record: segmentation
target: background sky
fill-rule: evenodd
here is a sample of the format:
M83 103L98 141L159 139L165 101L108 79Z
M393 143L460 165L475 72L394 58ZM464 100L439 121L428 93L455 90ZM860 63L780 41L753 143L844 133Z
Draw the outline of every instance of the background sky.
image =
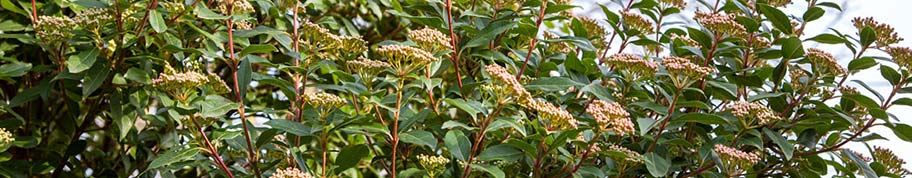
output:
M809 23L802 38L808 38L823 33L827 33L831 27L845 34L856 34L857 31L851 23L851 19L855 17L871 17L880 22L892 25L900 36L907 39L897 45L902 46L912 46L912 10L908 10L912 5L912 0L821 0L817 2L833 2L842 6L843 12L830 8L824 8L828 13L819 20ZM900 158L906 159L905 169L912 169L912 143L905 142L896 137L890 129L884 126L875 126L870 130L890 140L878 140L868 142L872 146L879 146L892 149ZM862 93L876 99L872 94L861 87L848 81L855 80L863 81L882 94L888 95L892 88L881 75L876 66L865 71L854 75L846 82L850 86L856 87ZM583 7L575 10L577 14L603 19L604 15L597 4L609 5L618 9L618 0L574 0L573 4ZM852 52L843 46L821 45L808 42L804 44L806 48L814 47L822 49L834 54L842 65L847 67L853 56ZM887 111L899 117L900 123L912 124L912 108L904 106L893 106ZM689 14L685 14L672 18L679 22L692 23L692 12L696 9L707 10L696 1L689 1L688 6L684 12L691 11ZM794 4L790 5L783 11L791 16L801 16L807 6L807 2L802 0L793 0ZM866 145L859 143L850 143L843 147L855 150L869 157ZM878 50L870 50L864 54L868 56L889 56ZM638 49L628 49L628 52L643 52ZM912 96L899 94L895 98ZM709 2L716 2L713 0L705 0ZM895 64L890 66L896 68Z

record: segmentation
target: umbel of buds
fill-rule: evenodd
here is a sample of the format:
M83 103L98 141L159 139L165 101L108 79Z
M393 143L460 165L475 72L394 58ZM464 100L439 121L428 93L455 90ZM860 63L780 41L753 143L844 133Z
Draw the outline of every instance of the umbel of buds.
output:
M419 163L425 170L429 176L429 177L433 178L435 177L444 171L445 167L450 161L450 160L442 156L434 156L422 154L418 155L417 154L417 158L419 162Z
M688 37L676 34L671 34L670 39L674 41L680 40L681 43L687 46L690 46L698 49L703 47L698 43L698 42Z
M548 121L551 129L576 129L578 126L578 122L569 112L550 103L542 99L530 99L532 100L521 101L521 105L525 107L536 111L542 119Z
M285 169L277 169L270 178L313 178L315 177L308 173L305 173L296 168L292 167L289 167Z
M630 121L629 117L629 113L619 104L615 102L609 103L605 101L601 100L595 100L586 108L586 112L594 117L595 121L599 124L599 128L603 130L611 131L622 135L625 134L633 134L634 130L634 124Z
M749 153L733 148L719 144L716 144L714 148L715 151L723 162L724 162L732 169L744 169L756 164L756 163L760 161L760 157L755 153Z
M422 29L410 31L408 34L408 38L418 44L421 49L428 51L432 53L438 53L453 48L451 43L451 39L439 31L431 28L426 27Z
M623 71L633 75L635 75L630 77L650 77L656 72L658 67L655 63L648 61L639 56L627 53L619 53L611 56L601 61L613 67L617 70Z
M359 57L358 59L345 61L345 66L349 73L357 74L366 82L370 82L373 78L375 76L381 72L385 69L391 67L391 64L381 61L373 60L363 57Z
M756 118L759 125L763 125L778 120L782 119L777 115L770 109L757 102L752 102L738 101L726 107L734 115L739 118L743 121L747 121L749 125L751 121L747 119Z
M186 102L189 97L197 93L197 88L209 82L209 76L193 71L177 72L166 63L165 66L165 71L156 79L152 81L154 87L160 91L165 92L179 101Z
M306 93L300 96L304 104L309 105L315 108L320 109L321 113L321 117L325 117L328 112L335 108L340 107L346 104L346 101L340 97L333 94L322 92L316 93Z
M662 63L665 67L666 71L673 77L683 77L689 79L700 79L709 74L713 71L711 67L703 67L693 63L688 59L680 57L672 56L668 56L663 59Z
M857 17L852 20L855 27L861 32L866 27L872 28L875 33L876 37L875 42L878 48L886 47L890 45L895 44L903 40L903 38L899 37L898 33L894 31L894 28L887 24L881 23L876 21L871 17Z
M46 16L40 16L37 21L35 26L37 33L37 37L43 40L52 44L59 42L65 41L70 38L73 37L72 28L76 23L72 19L68 17Z
M621 163L625 165L635 165L644 163L644 159L640 153L633 151L621 146L613 144L609 144L608 149L608 150L612 151L616 151L624 153L626 155L623 157L619 157L612 155L611 157L616 161Z
M232 14L242 14L247 13L255 11L254 10L253 6L246 0L219 0L218 3L218 9L223 13L228 13L228 8L231 7L232 9Z
M519 100L528 100L532 98L531 94L530 94L518 80L504 68L496 64L492 64L485 67L485 71L496 81L496 85L500 85L507 88L506 93L498 93L507 96L512 96Z
M5 151L5 150L15 139L13 135L4 128L0 128L0 152Z
M912 175L912 172L902 167L906 162L901 158L896 155L890 150L886 148L876 146L872 156L875 160L883 165L885 172L902 177Z
M746 28L735 20L735 16L731 14L726 15L726 14L711 13L699 11L696 11L695 19L701 24L709 30L714 33L719 34L729 34L735 36L745 36Z
M438 58L434 57L431 53L414 47L401 45L385 45L387 46L382 46L376 50L377 54L386 59L389 64L398 72L398 75L403 76L417 68L438 60Z
M621 16L625 25L630 29L636 30L642 33L646 34L653 33L654 28L653 27L653 23L649 22L646 18L638 14L633 13L628 11L622 11Z
M904 67L906 69L912 69L912 50L908 47L892 47L892 46L886 48L886 52L892 56L894 62L900 66L900 67Z
M96 30L108 22L110 22L113 18L111 11L107 9L101 8L89 8L91 9L86 9L77 13L76 17L75 22L84 28L92 30Z
M599 49L604 49L607 44L605 37L608 33L607 29L601 25L599 23L596 19L591 18L584 16L574 16L574 18L578 20L582 26L586 31L591 40L593 46Z
M807 52L805 57L810 61L817 73L826 74L841 75L847 73L846 69L839 64L833 56L833 55L829 53L819 49L813 48L808 48Z

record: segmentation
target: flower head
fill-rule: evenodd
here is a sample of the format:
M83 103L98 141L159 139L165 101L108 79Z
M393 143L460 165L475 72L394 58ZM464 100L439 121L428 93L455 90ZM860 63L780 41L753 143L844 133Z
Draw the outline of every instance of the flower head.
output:
M843 74L847 72L845 68L838 64L838 63L832 54L819 49L813 48L809 48L805 56L817 69L826 70L833 73L832 74L838 75Z
M439 31L431 28L426 27L419 30L414 30L408 33L408 38L413 41L417 43L419 47L425 50L435 53L443 51L449 49L453 48L451 42L451 38L450 38Z
M718 154L721 159L731 165L735 165L741 168L749 167L759 162L761 158L757 154L744 152L740 150L719 144L716 144L714 148L715 152Z
M653 25L651 22L641 15L626 11L622 11L621 16L624 22L628 27L628 28L633 29L645 34L652 33L654 29Z
M363 57L359 57L358 59L345 61L345 65L349 72L361 75L363 80L370 80L363 77L372 77L379 73L385 69L390 67L390 64L382 61L373 60Z
M763 125L774 121L782 119L777 115L770 109L757 102L736 101L732 104L726 106L727 110L731 111L732 114L742 119L754 118L757 119L759 124Z
M152 81L153 86L157 89L168 94L181 102L185 102L192 95L197 93L197 88L209 83L209 76L191 70L182 72L177 72L166 63L164 72L157 78Z
M520 100L527 100L531 98L531 95L517 79L504 68L496 64L492 64L485 67L485 71L496 81L501 85L506 88L508 93L504 94L509 94Z
M377 54L386 59L390 63L393 68L398 70L400 76L410 72L414 69L439 60L439 59L435 57L429 52L414 47L401 45L385 45L387 46L382 46L376 50Z
M652 62L644 60L642 57L635 55L627 53L621 53L610 56L602 61L602 62L614 67L618 70L625 71L638 76L652 76L657 70L657 65Z
M227 8L231 7L232 13L233 14L242 14L247 13L255 11L254 10L253 6L246 0L219 0L218 7L219 11L227 14L229 9Z
M711 73L713 70L712 68L700 66L691 62L690 60L685 58L673 56L668 56L663 59L662 63L665 67L668 72L674 76L681 76L686 77L692 79L699 79Z
M681 9L685 8L687 4L685 1L686 0L659 0L660 3L676 7L680 9Z
M903 176L912 175L912 172L902 167L906 162L901 158L896 155L890 150L886 148L875 146L875 149L872 155L876 161L881 163L884 167L886 172L894 175Z
M613 144L608 145L608 150L621 152L625 153L625 157L619 157L611 156L615 161L622 162L625 164L634 164L632 165L640 164L644 163L644 159L640 153L633 151L621 146Z
M296 168L292 167L287 168L283 170L281 169L277 169L270 178L313 178L315 177L309 174L310 173L305 173Z
M715 33L722 34L728 34L736 36L745 36L746 28L735 20L735 16L731 14L726 15L724 14L710 13L699 11L697 11L695 18L698 22L711 31Z
M792 3L791 0L767 0L767 4L774 7L783 7L787 5Z
M621 134L632 134L634 131L634 127L633 123L629 120L629 113L619 104L615 102L609 103L602 100L594 100L586 109L587 113L593 116L596 121L601 129L615 132Z
M591 41L592 45L598 49L604 48L608 44L605 38L608 33L608 30L598 22L598 20L589 17L583 16L574 16L574 18L578 20L582 26L586 31Z
M75 23L80 25L85 28L96 29L108 22L110 22L113 18L110 10L103 8L89 8L91 9L86 9L77 13Z
M215 94L225 94L230 92L231 91L223 79L217 75L213 73L208 73L207 75L208 81L206 85L210 90L208 90L212 92Z
M894 29L894 28L887 24L878 22L871 17L857 17L852 20L854 25L860 32L866 27L872 28L875 33L876 37L875 42L877 47L885 47L890 45L895 44L903 40Z
M303 99L302 101L305 103L315 107L323 107L327 108L338 107L346 104L346 101L340 97L335 95L323 92L317 93L306 93L302 95Z
M430 177L434 177L440 173L444 172L445 166L451 161L445 157L441 156L434 156L422 154L421 154L417 156L420 165L427 171L430 176Z
M15 140L15 138L12 133L11 133L4 128L0 128L0 151L4 151L1 149L4 149Z
M680 40L681 43L687 46L690 46L696 48L702 48L702 46L696 41L686 36L682 36L677 34L671 34L670 39L673 41Z
M912 48L906 47L895 47L891 46L886 48L886 52L892 56L895 63L902 67L904 67L907 69L912 69Z
M578 125L578 121L567 111L552 104L542 99L530 99L521 103L524 107L532 109L538 112L539 116L550 123L552 128L561 129L576 129Z
M57 42L64 41L70 38L74 35L71 30L76 24L73 19L68 17L46 16L40 16L37 21L35 26L37 33L37 37L45 41L53 42Z

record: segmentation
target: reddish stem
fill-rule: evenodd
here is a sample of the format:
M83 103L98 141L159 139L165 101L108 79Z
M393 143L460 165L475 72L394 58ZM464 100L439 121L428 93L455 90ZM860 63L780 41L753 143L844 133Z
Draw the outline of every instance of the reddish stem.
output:
M451 44L453 51L452 62L454 63L455 73L456 71L457 84L461 89L463 85L460 70L460 60L459 62L460 55L460 51L458 50L458 46L457 37L454 32L453 26L452 5L451 0L446 0L446 4L448 24L448 29L450 34L451 40Z
M535 48L536 47L538 38L537 39L539 29L541 24L543 21L544 17L547 7L547 1L542 1L542 2L539 15L537 20L536 21L536 31L537 29L535 36L532 36L532 37L529 50L527 50L527 53L520 71L517 74L516 79L519 80L525 71L529 61Z

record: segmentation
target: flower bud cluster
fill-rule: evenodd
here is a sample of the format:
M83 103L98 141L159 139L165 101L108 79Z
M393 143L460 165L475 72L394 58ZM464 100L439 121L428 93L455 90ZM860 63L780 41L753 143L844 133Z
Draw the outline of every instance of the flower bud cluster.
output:
M315 177L309 174L310 173L305 173L296 168L292 167L289 167L285 169L277 169L270 178L313 178Z
M598 49L603 49L608 44L605 38L609 32L606 28L599 24L598 20L589 17L583 16L574 16L574 18L578 20L586 31L588 35L591 40L592 45Z
M735 36L745 36L746 28L735 20L735 16L731 14L720 14L697 11L695 18L698 22L711 31L718 34L729 34Z
M15 138L12 133L11 133L4 128L0 128L0 149L5 148L14 141L15 141Z
M890 150L886 148L875 146L874 153L873 151L872 157L883 165L885 172L900 176L905 176L912 175L912 172L902 167L907 163L901 158L896 155Z
M379 55L384 58L390 63L392 67L398 71L401 76L409 72L418 67L420 67L435 61L440 60L431 53L424 50L409 46L399 45L388 45L379 47L376 51Z
M74 20L68 17L46 16L40 16L37 21L36 24L37 37L42 40L47 41L52 43L64 41L74 36L71 30L77 24Z
M722 160L732 165L736 165L741 168L749 167L759 162L761 158L757 154L744 152L740 150L719 144L716 144L714 147L715 152L717 153Z
M622 158L612 156L615 160L616 161L622 162L628 164L640 164L644 163L644 160L641 154L637 152L633 151L621 146L613 144L609 144L608 149L608 150L621 152L625 153L626 157Z
M787 5L792 3L792 0L767 0L767 4L773 7L782 7L787 6Z
M830 72L835 75L839 75L844 74L847 72L845 68L841 66L833 56L833 55L829 53L819 49L813 48L809 48L806 53L806 58L818 69L824 70Z
M676 34L671 34L670 37L671 41L680 40L681 43L687 46L690 46L698 49L703 47L698 42L686 36L684 36Z
M358 59L345 61L345 66L351 73L356 74L362 75L362 77L369 77L374 76L378 74L385 69L390 67L390 64L382 61L373 60L363 57L359 57Z
M852 20L854 25L860 32L866 27L871 27L875 33L876 36L875 43L878 48L886 47L890 45L895 44L903 40L894 29L893 27L888 24L882 23L876 21L871 17L857 17Z
M422 154L418 155L417 156L420 165L425 169L430 177L434 177L438 175L444 171L446 166L450 161L450 160L445 157L441 156L434 156Z
M912 69L912 50L908 47L892 47L892 46L886 48L886 52L890 55L892 56L894 62L901 67L903 67L907 69Z
M622 135L625 134L633 134L634 130L634 125L629 118L629 114L621 105L616 102L609 103L605 101L601 100L594 100L586 109L587 113L593 116L596 121L601 129L611 131Z
M655 63L648 61L639 56L627 53L621 53L610 56L602 61L602 62L614 67L615 69L619 70L626 71L637 76L642 76L646 77L651 76L656 72L658 67Z
M638 14L626 11L622 11L621 14L622 19L629 29L637 30L638 31L645 34L653 33L654 28L652 23L644 17Z
M732 114L741 119L754 118L758 119L758 124L763 125L781 119L775 112L768 108L757 102L752 102L738 101L727 106L727 110L731 111Z
M444 51L448 49L452 49L451 38L450 38L439 31L431 28L426 27L419 30L414 30L408 33L408 38L413 41L417 43L420 48L430 52L435 53Z
M228 13L228 8L231 7L232 13L233 14L243 14L247 13L254 12L254 9L252 5L246 0L219 0L218 3L218 9L223 13Z
M527 100L532 98L531 94L530 94L518 80L504 68L496 64L492 64L485 67L485 71L494 79L501 84L499 84L509 90L506 91L510 93L503 93L514 97L520 100Z
M92 29L96 29L113 20L112 14L110 10L103 8L89 8L91 9L86 9L77 13L75 20L74 19L75 23L85 28Z
M538 112L539 116L544 119L549 121L549 122L553 128L562 129L576 129L578 125L578 121L567 111L554 105L553 104L542 99L531 99L529 100L521 101L520 104L526 108L532 109Z
M329 108L338 107L346 104L346 101L340 97L333 94L322 92L317 93L306 93L301 95L303 103L316 107L322 107Z
M709 67L703 67L693 63L688 59L680 57L672 56L668 56L663 59L662 63L665 67L666 71L673 76L681 76L686 77L690 79L699 79L711 73L713 69Z

